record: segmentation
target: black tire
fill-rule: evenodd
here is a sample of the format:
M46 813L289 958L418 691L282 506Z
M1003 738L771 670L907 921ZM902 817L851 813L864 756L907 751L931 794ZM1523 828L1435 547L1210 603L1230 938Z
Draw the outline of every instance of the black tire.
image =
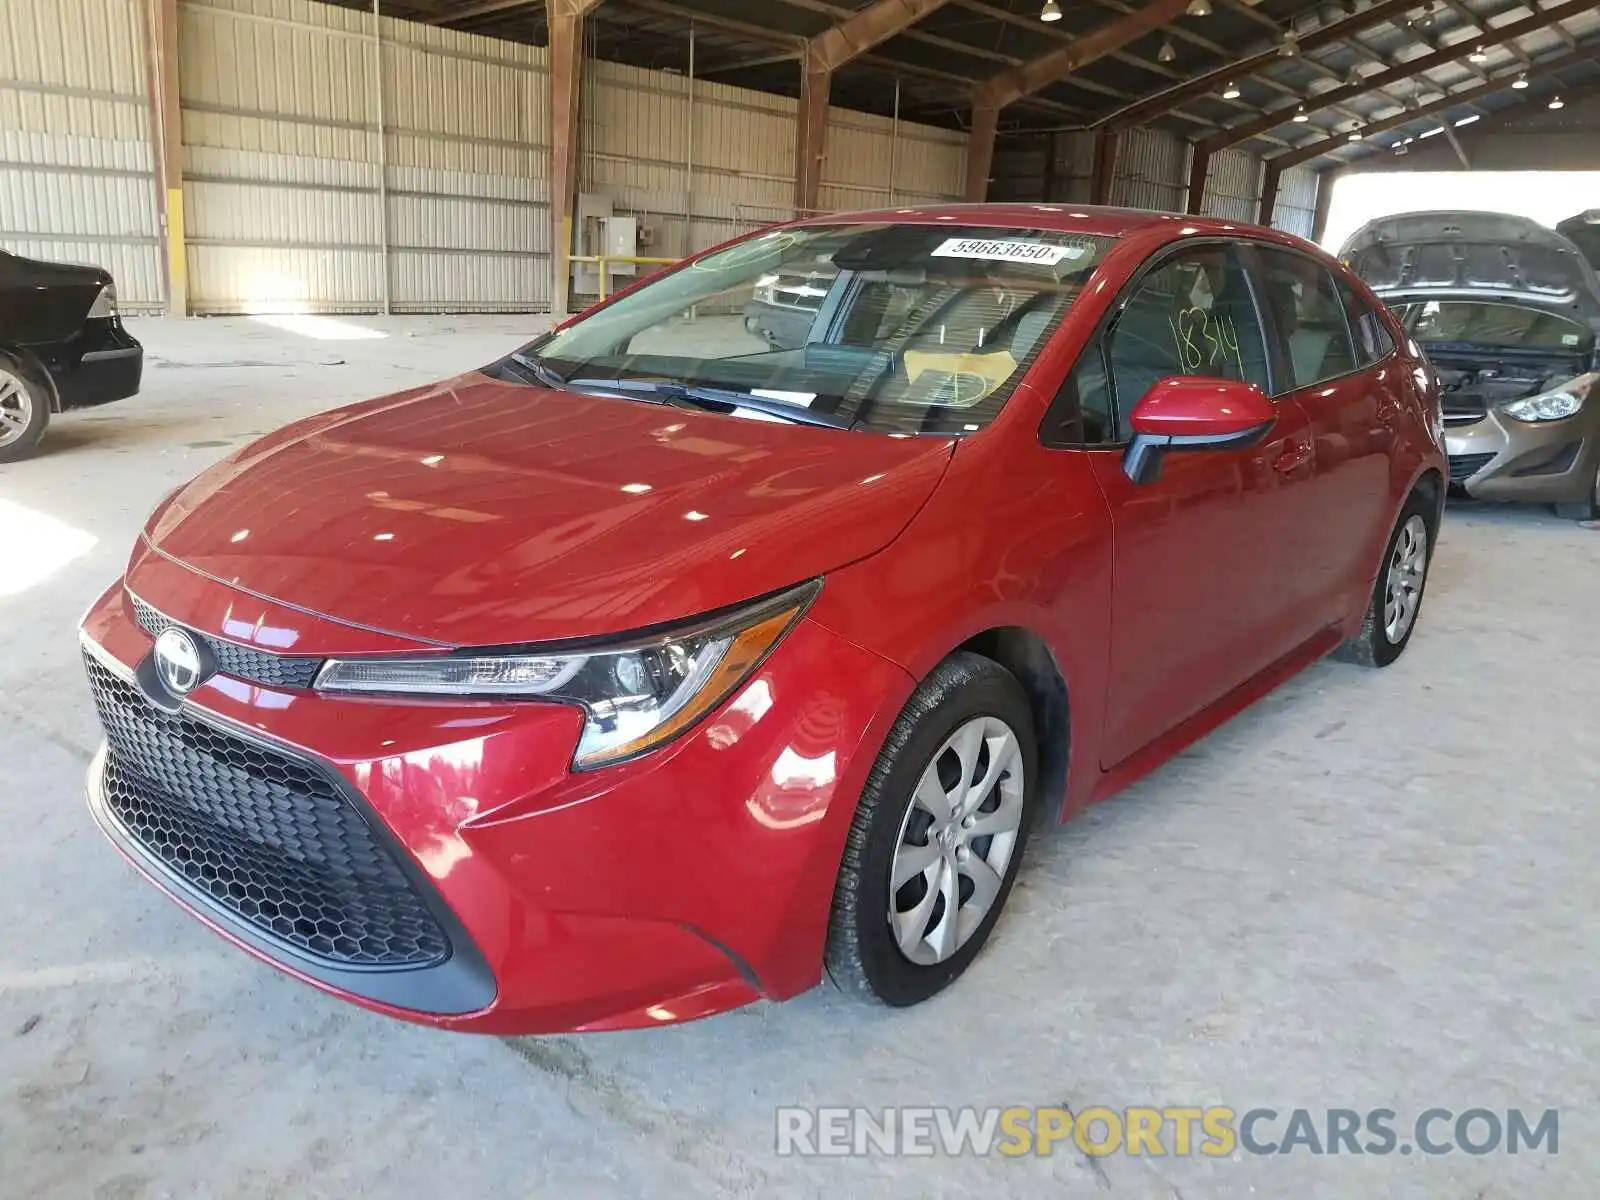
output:
M1600 518L1600 478L1597 478L1590 490L1589 496L1583 500L1566 503L1558 503L1553 506L1555 513L1559 518L1578 521L1591 521Z
M1413 492L1404 506L1387 543L1360 632L1335 650L1331 656L1336 660L1369 667L1385 667L1394 662L1403 652L1416 628L1437 537L1437 509L1421 494ZM1425 558L1426 568L1416 591L1416 612L1398 640L1391 640L1386 629L1384 615L1390 565L1394 560L1403 529L1412 517L1422 518L1428 541Z
M977 956L1003 909L1023 857L1035 810L1038 755L1030 705L1016 678L992 660L963 651L943 661L916 689L891 730L864 788L847 840L834 896L824 963L829 979L844 993L896 1007L913 1005L931 997L955 980ZM979 924L949 958L929 965L916 964L901 951L889 926L891 865L920 777L950 736L975 717L997 717L1014 731L1023 766L1021 823L995 899Z
M15 412L22 408L26 410L26 422L19 435L7 437L12 431L8 425L0 424L0 451L0 463L19 460L31 454L43 436L50 420L51 396L49 387L35 372L12 356L0 350L0 406ZM17 398L5 399L4 394L10 389L13 379L22 393L19 404Z

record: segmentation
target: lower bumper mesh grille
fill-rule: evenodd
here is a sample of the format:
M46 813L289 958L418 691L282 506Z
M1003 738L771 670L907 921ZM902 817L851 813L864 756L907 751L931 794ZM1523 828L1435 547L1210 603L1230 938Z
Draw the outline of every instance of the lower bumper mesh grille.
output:
M357 968L414 968L440 963L451 955L450 941L398 863L334 780L313 764L272 750L182 712L171 716L152 707L139 690L86 653L86 664L98 712L107 735L108 755L102 784L105 804L130 837L200 893L283 945L328 963Z

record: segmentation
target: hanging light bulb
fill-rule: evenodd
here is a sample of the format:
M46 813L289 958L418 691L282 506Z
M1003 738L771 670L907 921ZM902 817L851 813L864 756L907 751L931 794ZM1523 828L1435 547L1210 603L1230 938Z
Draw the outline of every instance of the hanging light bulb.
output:
M1363 82L1363 77L1358 69L1352 68L1348 73L1345 80L1346 86L1357 87L1362 86Z
M1292 119L1296 123L1307 123L1309 120L1309 115L1304 104L1300 104L1296 109Z
M1301 53L1297 38L1293 32L1288 32L1284 37L1278 48L1278 54L1283 57L1290 58L1298 57Z
M1176 50L1171 38L1169 37L1164 39L1158 51L1157 58L1160 63L1169 63L1175 60L1176 56Z
M1190 0L1186 10L1187 14L1196 17L1204 17L1212 14L1213 8L1209 0Z
M1240 97L1241 91L1236 82L1232 81L1228 81L1225 85L1221 93L1222 99L1232 100Z
M1059 21L1064 17L1058 0L1045 0L1039 19L1047 23Z
M1363 139L1363 134L1359 128L1352 128L1347 136L1347 140L1351 142L1357 142Z
M1529 82L1526 73L1524 72L1518 75L1511 85L1512 89L1521 90L1528 88Z
M1564 108L1564 102L1558 94L1548 103L1548 108L1552 110L1558 110Z
M1472 63L1479 64L1486 62L1489 56L1485 48L1480 44L1471 51L1468 56L1468 61Z

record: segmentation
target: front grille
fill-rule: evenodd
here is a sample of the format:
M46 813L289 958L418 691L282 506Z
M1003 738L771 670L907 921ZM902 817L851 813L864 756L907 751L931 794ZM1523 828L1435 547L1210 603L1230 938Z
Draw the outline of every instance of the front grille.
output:
M1463 482L1478 472L1496 457L1494 453L1455 455L1449 456L1448 463L1451 482L1458 483Z
M190 634L208 647L221 674L270 687L305 689L312 687L323 660L313 657L281 655L259 650L185 628ZM177 623L134 595L132 601L137 622L154 638Z
M104 803L132 839L198 891L262 933L296 951L340 966L375 968L420 967L443 962L451 952L446 935L393 856L329 775L313 764L264 747L182 712L172 716L151 706L138 689L86 653L86 667L109 747L103 783Z

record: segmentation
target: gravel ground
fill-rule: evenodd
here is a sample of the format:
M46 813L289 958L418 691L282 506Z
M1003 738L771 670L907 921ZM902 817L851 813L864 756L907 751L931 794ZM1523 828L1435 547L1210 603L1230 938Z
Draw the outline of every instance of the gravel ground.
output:
M78 614L121 566L143 516L166 490L249 438L299 415L471 366L517 344L526 318L433 318L266 323L246 320L138 323L150 356L142 397L57 420L38 458L0 469L0 719L0 928L0 1196L352 1196L1036 1195L1210 1200L1261 1197L1591 1198L1599 1174L1600 1022L1593 715L1600 710L1600 534L1531 510L1452 507L1411 651L1385 673L1327 664L1313 668L1142 784L1035 845L996 939L959 987L913 1012L855 1008L826 990L683 1027L620 1035L503 1041L442 1035L377 1018L301 987L235 952L136 879L95 832L81 801L81 778L97 737L72 633ZM1048 1157L795 1159L773 1153L777 1105L1223 1105L1240 1109L1395 1108L1401 1133L1426 1108L1560 1109L1560 1153L1089 1158L1068 1147Z

